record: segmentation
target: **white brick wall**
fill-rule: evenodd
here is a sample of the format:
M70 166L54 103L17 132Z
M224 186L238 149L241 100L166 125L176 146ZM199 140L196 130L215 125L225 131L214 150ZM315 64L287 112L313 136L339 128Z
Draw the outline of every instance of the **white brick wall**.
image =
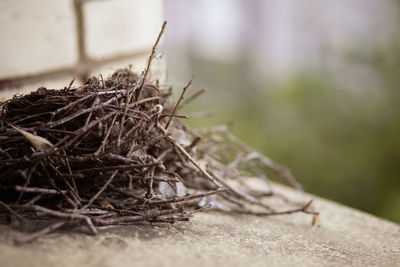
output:
M1 60L0 65L0 79L7 78L11 78L35 74L62 68L70 67L77 63L78 55L76 36L75 32L76 28L72 2L68 0L22 0L8 1L4 0L0 2L0 56Z
M161 1L157 0L114 0L112 1L100 1L102 2L91 1L84 4L83 8L85 20L86 44L86 51L88 56L92 58L98 59L136 51L142 51L151 47L155 40L160 30L162 23L162 10Z
M144 68L152 47L161 28L163 19L162 12L162 0L78 0L0 0L0 97L11 94L33 90L40 86L61 87L66 86L73 77L84 79L87 74L96 74L102 73L104 77L115 69L126 67L132 63L134 71L141 72ZM164 72L164 63L153 66L153 73L162 79ZM76 84L80 82L77 78Z

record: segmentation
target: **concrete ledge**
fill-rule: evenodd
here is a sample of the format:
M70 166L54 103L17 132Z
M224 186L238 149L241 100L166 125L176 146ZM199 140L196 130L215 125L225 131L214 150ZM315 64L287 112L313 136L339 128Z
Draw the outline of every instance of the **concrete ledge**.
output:
M177 223L173 225L158 224L154 225L145 224L100 228L100 235L92 236L77 232L57 232L42 238L34 243L15 248L11 239L22 234L9 226L0 225L0 266L136 266L307 266L398 266L400 259L400 226L359 211L322 199L308 195L304 195L279 185L278 190L295 199L313 197L315 206L321 213L317 226L311 227L311 217L304 214L297 214L275 217L259 217L244 215L232 215L216 212L199 213L189 222Z

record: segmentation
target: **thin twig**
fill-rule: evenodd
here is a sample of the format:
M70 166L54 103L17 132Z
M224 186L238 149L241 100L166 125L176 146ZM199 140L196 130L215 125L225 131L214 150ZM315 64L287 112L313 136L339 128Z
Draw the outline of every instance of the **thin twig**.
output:
M147 66L144 72L140 85L137 90L136 95L136 99L139 100L141 100L140 99L144 84L150 70L150 66L157 48L159 42L163 34L167 24L167 21L164 21L160 32L152 48L151 54L150 55L148 59Z
M141 221L145 221L151 218L154 218L160 216L173 214L182 212L182 209L176 208L175 209L165 210L152 210L150 211L146 214L134 216L127 216L108 219L101 219L93 218L93 220L94 224L99 225L110 225L122 223L127 222Z
M9 212L17 218L20 222L22 225L25 221L24 218L12 209L6 204L4 202L0 201L0 205L2 206Z
M169 140L185 157L199 170L202 175L219 188L223 187L218 182L217 180L216 180L204 169L189 155L185 149L172 138L168 136L167 135L167 140ZM165 134L166 134L166 130L159 124L156 126Z
M154 201L150 201L146 203L146 204L150 206L167 204L183 202L189 201L195 199L206 197L212 195L223 193L228 191L228 189L226 188L221 188L223 189L219 189L203 193L195 194L182 197L178 197L170 199Z
M132 67L131 63L127 72L127 83L128 83L125 94L125 104L124 111L121 118L120 122L118 135L117 140L117 148L119 148L121 140L121 136L124 129L125 119L127 114L129 101L130 91L131 93L130 87L129 89L130 83L130 75Z
M308 210L313 201L314 200L311 200L301 207L287 210L281 211L262 212L258 212L249 210L235 210L240 213L255 215L258 216L267 216L286 215L301 212L308 214L317 215L319 215L319 212Z
M12 205L12 207L19 209L27 210L31 210L39 212L42 212L48 215L56 217L69 219L76 220L81 220L85 221L88 226L88 227L93 234L97 234L97 230L94 226L90 217L84 215L71 213L67 213L59 211L52 210L38 205L24 206L26 205Z
M15 190L21 192L35 193L46 194L54 194L56 195L61 194L65 194L69 191L65 190L58 191L53 189L49 189L33 187L26 187L18 186L19 185L15 186Z
M91 198L87 204L83 206L83 209L85 209L93 203L104 191L110 184L118 172L118 170L115 170L107 181L99 191Z
M195 76L193 75L189 82L188 83L183 89L178 101L176 105L175 105L173 110L165 127L166 131L167 130L174 115L176 111L178 106L179 106L181 101L183 100L185 92L189 88L193 81Z

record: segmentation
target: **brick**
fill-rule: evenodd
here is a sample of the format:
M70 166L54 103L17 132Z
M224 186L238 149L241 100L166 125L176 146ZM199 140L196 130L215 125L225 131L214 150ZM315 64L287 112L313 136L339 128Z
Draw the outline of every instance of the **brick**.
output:
M99 59L112 56L130 53L140 52L151 48L160 30L162 23L162 0L115 0L113 1L92 1L86 2L83 6L84 15L86 52L88 56L94 59Z
M1 12L0 21L0 37L1 35L0 50L1 59L0 68L0 79L20 77L70 67L76 63L78 58L76 35L75 16L73 8L72 1L66 0L37 0L33 1L27 0L22 0L16 1L10 0L0 1L0 8Z

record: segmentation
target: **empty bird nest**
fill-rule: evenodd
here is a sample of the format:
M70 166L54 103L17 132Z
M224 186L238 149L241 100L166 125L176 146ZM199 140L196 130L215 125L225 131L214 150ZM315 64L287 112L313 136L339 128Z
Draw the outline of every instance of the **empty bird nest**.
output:
M119 70L107 79L92 77L82 86L72 88L72 83L63 89L55 90L40 88L26 96L17 96L1 104L0 131L0 216L22 223L28 220L40 219L52 222L40 230L18 239L16 243L25 243L63 226L86 225L93 234L97 233L97 226L144 222L166 222L187 221L192 214L207 209L215 209L224 211L260 215L275 215L301 212L317 215L310 207L310 203L290 203L290 208L268 205L262 198L285 198L274 193L272 189L262 192L249 188L243 181L251 175L266 180L264 173L267 168L296 187L299 187L290 171L251 149L222 127L206 129L191 129L182 122L182 115L177 114L181 107L200 93L195 93L184 102L183 97L192 80L186 86L176 104L172 104L171 88L165 88L150 80L148 73L159 37L149 58L147 69L140 75L132 73L129 69Z

